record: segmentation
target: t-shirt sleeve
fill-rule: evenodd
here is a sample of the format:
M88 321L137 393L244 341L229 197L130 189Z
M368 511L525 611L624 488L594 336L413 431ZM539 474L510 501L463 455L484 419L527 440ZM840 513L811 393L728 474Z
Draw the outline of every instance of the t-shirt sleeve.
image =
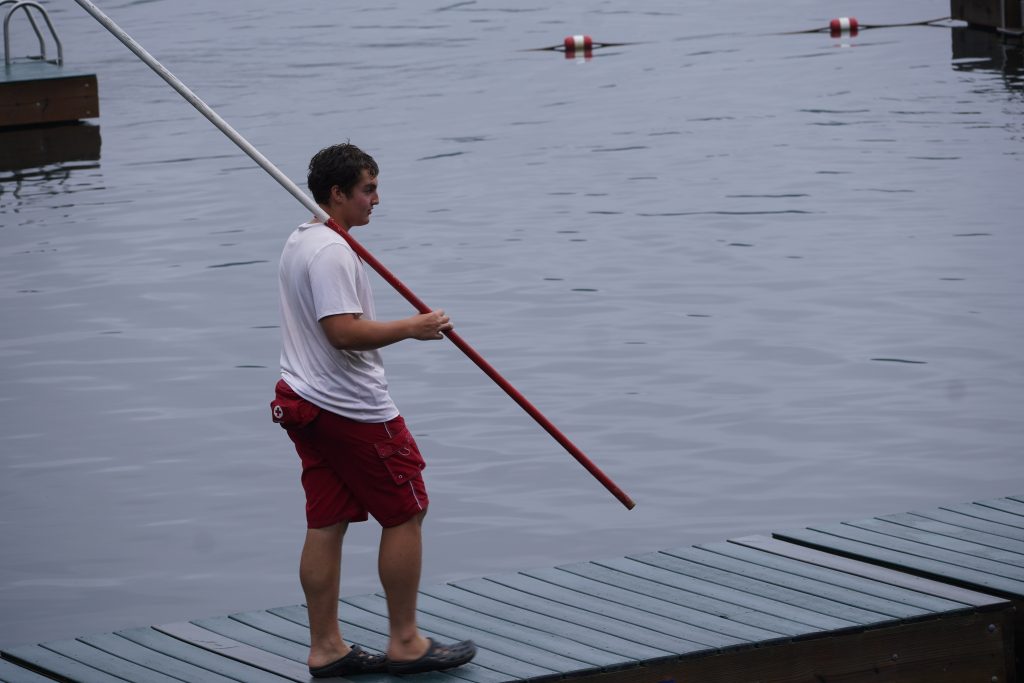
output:
M313 257L309 266L309 276L317 321L331 315L350 313L362 314L363 310L359 301L356 282L357 263L355 254L340 244L332 243L319 250Z

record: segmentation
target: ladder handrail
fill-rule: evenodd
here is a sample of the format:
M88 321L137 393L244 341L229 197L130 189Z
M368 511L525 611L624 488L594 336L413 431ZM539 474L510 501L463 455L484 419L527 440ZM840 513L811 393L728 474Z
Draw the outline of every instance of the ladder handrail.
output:
M39 41L40 49L39 58L46 62L46 46L44 38L30 10L35 9L41 14L57 47L57 60L48 60L59 66L63 64L63 47L47 12L39 3L32 0L0 0L0 6L14 2L14 6L5 15L3 30L5 65L11 65L10 46L10 22L17 10L23 9Z
M39 42L41 57L45 57L45 40L35 20L30 13L26 9L26 15ZM7 46L9 42L9 35L5 29L4 35L5 55L5 63L9 65L9 50ZM21 0L0 0L0 7L7 4L16 4Z

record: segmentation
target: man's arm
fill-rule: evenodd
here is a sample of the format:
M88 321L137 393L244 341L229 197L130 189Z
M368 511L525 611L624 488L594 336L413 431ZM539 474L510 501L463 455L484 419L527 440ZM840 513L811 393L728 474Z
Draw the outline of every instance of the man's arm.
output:
M377 321L365 319L358 314L342 314L327 316L319 321L330 344L335 348L341 350L375 350L406 339L429 340L443 339L443 331L451 330L453 326L443 310L437 310L403 319L391 321Z

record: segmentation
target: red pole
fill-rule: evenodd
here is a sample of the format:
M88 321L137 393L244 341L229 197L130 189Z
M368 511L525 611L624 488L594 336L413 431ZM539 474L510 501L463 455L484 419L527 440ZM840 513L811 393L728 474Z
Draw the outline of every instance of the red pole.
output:
M194 93L89 0L75 0L80 5L191 104L311 212L340 234L350 245L356 253L401 294L422 314L431 310L386 268L324 212L316 203ZM446 332L447 337L473 361L615 496L630 510L636 504L620 489L509 383L474 350L454 332Z
M501 388L629 510L636 506L634 501L622 490L529 401L460 336L452 330L444 333L456 346ZM389 270L334 220L330 219L325 224L341 235L359 256L421 313L427 313L432 310Z

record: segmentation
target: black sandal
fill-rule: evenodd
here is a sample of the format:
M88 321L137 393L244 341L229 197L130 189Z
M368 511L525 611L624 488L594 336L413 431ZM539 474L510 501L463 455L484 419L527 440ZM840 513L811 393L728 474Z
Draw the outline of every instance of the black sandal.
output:
M405 675L450 669L468 663L476 656L476 645L470 640L444 645L440 644L433 640L428 638L430 644L426 653L418 659L409 661L387 661L387 672L394 675Z
M309 667L309 673L315 678L328 678L370 673L385 673L388 669L387 657L382 654L370 654L357 645L352 645L351 650L347 655L329 664L319 667Z

